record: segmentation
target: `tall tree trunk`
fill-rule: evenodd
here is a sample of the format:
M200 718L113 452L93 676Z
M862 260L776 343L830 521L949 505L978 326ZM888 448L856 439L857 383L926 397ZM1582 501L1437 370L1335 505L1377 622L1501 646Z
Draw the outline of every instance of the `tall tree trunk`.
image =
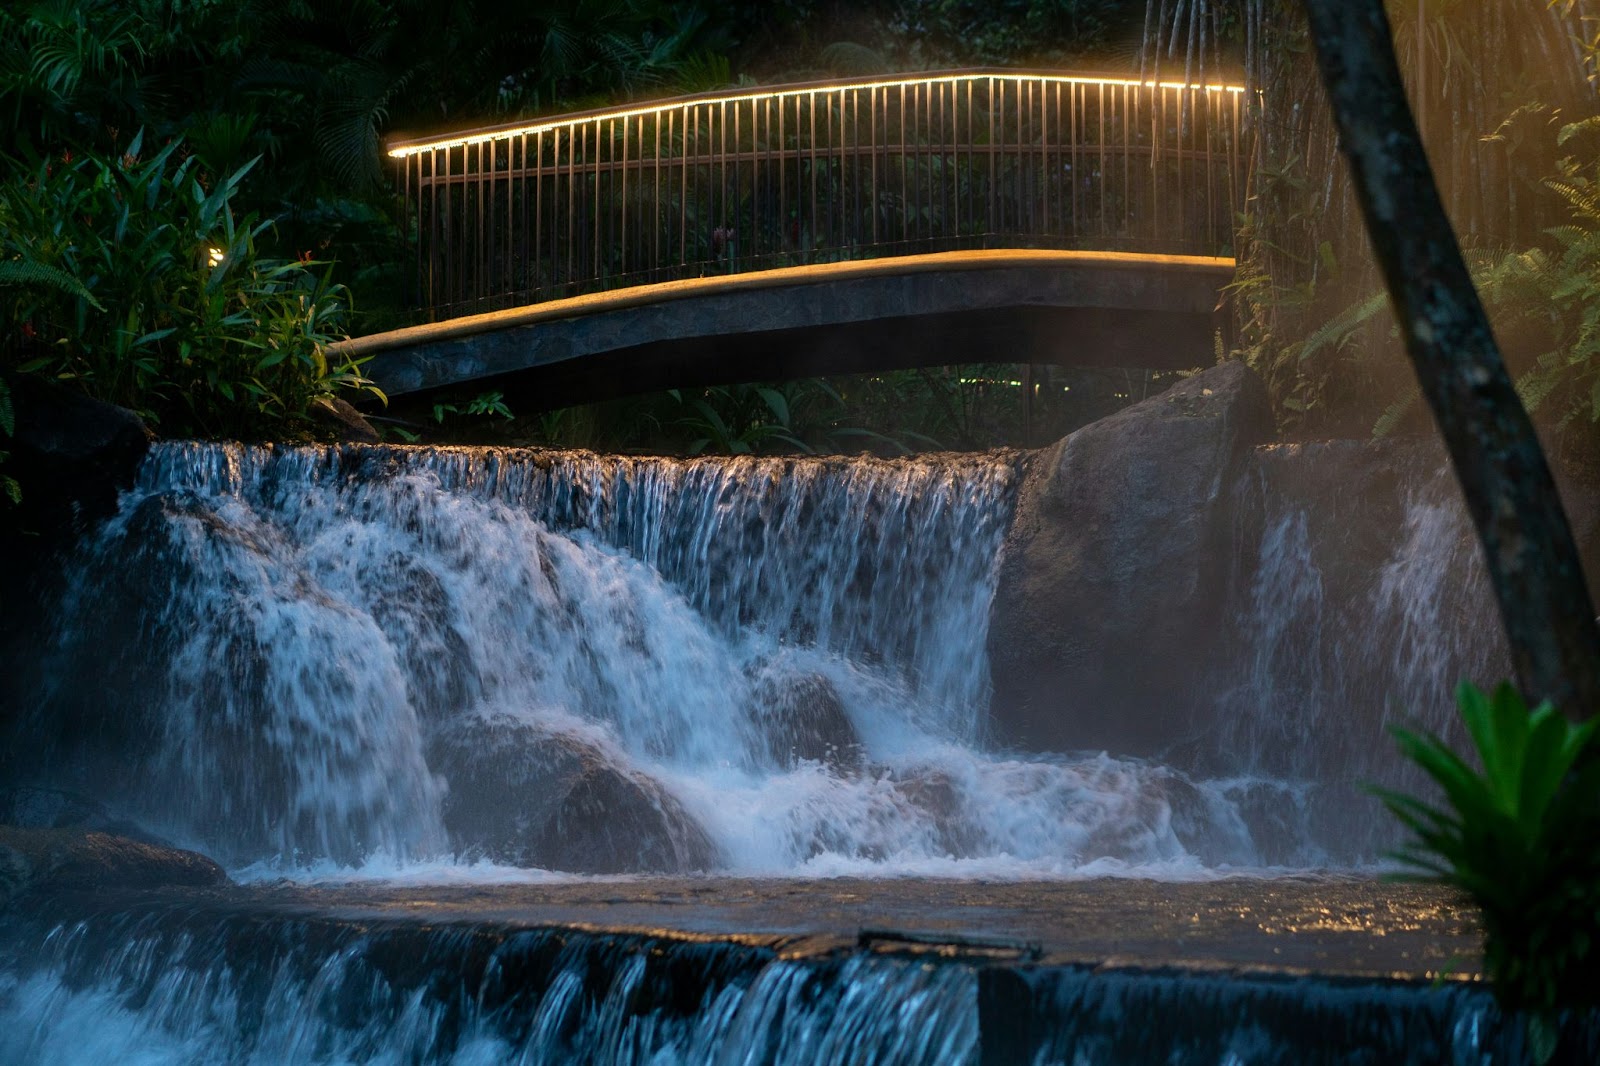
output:
M1576 546L1532 424L1517 396L1445 214L1404 91L1382 0L1304 0L1326 88L1367 226L1420 385L1446 443L1483 548L1505 626L1519 686L1530 701L1550 698L1569 716L1581 718L1600 713L1600 629L1583 577Z

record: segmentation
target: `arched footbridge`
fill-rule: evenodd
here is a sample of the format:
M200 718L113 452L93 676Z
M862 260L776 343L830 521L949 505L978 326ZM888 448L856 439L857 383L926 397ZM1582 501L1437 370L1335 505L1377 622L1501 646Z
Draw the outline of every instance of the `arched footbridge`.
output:
M371 359L367 372L392 396L490 379L513 381L548 407L657 388L983 361L1174 368L1210 362L1218 291L1232 279L1233 218L1243 193L1242 89L1008 69L716 93L393 142L414 233L416 297L430 322L342 343L338 351Z

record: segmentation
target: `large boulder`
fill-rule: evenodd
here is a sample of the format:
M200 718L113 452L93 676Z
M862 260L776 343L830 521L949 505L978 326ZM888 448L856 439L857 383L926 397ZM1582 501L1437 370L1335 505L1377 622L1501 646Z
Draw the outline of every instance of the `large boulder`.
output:
M782 769L793 769L804 761L819 762L839 774L857 773L863 765L864 749L834 685L823 674L769 672L759 678L753 689L754 717L763 739L767 756Z
M1269 437L1273 422L1263 386L1243 364L1231 361L1204 371L1160 394L1077 431L1029 459L993 605L989 643L994 686L993 723L1001 741L1024 748L1056 751L1102 749L1121 754L1154 754L1188 729L1190 710L1204 701L1203 670L1223 626L1223 592L1230 556L1226 495L1240 451Z
M0 825L0 906L29 892L69 890L134 889L170 886L207 886L225 883L228 879L220 866L203 855L99 832L58 828L29 829Z
M14 479L21 492L20 506L0 499L0 551L6 562L0 569L0 602L7 606L0 614L0 662L25 663L37 657L46 603L56 594L57 560L90 526L115 512L119 491L131 485L153 436L134 412L92 399L76 391L24 374L6 379L15 414L14 435L0 434L0 451L9 453L0 469L0 476ZM20 670L0 671L0 731L23 710L34 695L34 683Z
M130 484L154 436L138 416L131 411L30 376L16 376L9 381L15 412L15 435L3 445L11 453L3 472L19 481L22 493L21 527L30 533L51 535L75 531L84 524L108 516L115 511L118 493Z
M486 719L464 717L438 734L429 750L430 767L449 782L443 819L457 853L514 865L586 873L682 873L717 866L717 851L703 829L659 783L627 767L592 741L506 717Z

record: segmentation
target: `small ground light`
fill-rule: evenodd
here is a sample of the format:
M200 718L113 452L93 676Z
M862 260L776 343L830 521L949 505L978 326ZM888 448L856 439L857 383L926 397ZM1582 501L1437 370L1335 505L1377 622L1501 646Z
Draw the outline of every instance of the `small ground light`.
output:
M221 265L225 257L225 253L223 249L215 246L207 248L207 259L209 267L214 268Z

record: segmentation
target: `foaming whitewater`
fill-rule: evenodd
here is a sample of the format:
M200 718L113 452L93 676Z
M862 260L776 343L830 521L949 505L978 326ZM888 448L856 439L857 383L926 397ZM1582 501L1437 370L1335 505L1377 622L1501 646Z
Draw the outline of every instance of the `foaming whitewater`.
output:
M490 449L278 447L172 443L156 446L121 509L77 563L40 671L42 693L28 738L30 783L84 792L156 836L198 848L249 874L406 876L406 870L493 878L526 868L594 874L702 870L741 874L876 872L1031 876L1126 870L1201 877L1211 866L1262 861L1224 781L1197 781L1165 766L1094 755L1015 757L985 749L988 613L1018 473L1011 454L904 459L649 459Z

